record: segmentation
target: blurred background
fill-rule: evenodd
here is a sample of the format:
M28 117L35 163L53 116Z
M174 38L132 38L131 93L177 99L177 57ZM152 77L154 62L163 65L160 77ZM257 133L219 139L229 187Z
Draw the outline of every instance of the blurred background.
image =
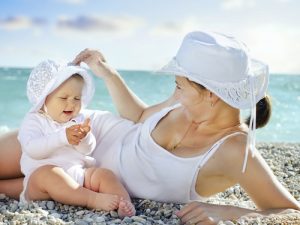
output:
M129 84L147 104L153 104L163 100L172 93L174 86L173 77L156 76L151 72L158 69L169 61L175 54L185 34L193 30L208 30L222 32L233 35L245 42L249 48L252 55L269 64L271 75L269 93L272 97L274 108L271 124L258 132L260 141L299 142L300 138L300 103L300 13L300 1L292 0L192 0L146 0L142 1L126 0L121 1L109 0L12 0L0 2L0 133L17 128L30 106L26 97L26 82L31 68L38 64L41 60L48 58L59 61L70 61L82 50L87 47L101 50L110 64L119 70ZM101 80L95 78L97 86L97 92L90 108L115 111L110 99Z

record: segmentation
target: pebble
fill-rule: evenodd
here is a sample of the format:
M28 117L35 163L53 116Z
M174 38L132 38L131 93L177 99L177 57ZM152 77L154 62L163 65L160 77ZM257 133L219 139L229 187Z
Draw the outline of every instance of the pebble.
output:
M47 201L47 204L46 202L47 209L52 210L55 208L55 203L52 201Z

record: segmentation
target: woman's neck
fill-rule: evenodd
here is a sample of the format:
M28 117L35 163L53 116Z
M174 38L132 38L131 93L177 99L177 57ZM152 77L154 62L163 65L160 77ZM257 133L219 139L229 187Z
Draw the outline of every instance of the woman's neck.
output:
M219 131L224 129L228 129L240 126L241 125L240 116L240 112L239 110L229 106L226 104L218 104L213 107L207 108L205 109L201 108L196 108L192 109L183 107L184 116L185 114L186 118L186 119L192 123L200 128L205 128L211 130L215 130Z

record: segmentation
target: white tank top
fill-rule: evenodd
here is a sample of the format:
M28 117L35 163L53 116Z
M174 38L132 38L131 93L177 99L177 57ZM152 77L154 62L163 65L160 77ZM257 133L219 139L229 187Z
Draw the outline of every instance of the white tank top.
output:
M198 173L201 168L216 151L226 138L242 132L234 133L222 138L218 141L205 153L196 157L184 158L176 156L160 146L153 140L151 133L161 119L169 112L180 105L176 105L164 109L148 118L144 123L134 124L127 120L112 115L108 113L102 114L98 118L98 123L92 124L93 133L98 140L97 147L93 154L100 166L113 170L122 181L132 197L142 198L165 202L186 203L193 200L205 199L196 193L195 186Z

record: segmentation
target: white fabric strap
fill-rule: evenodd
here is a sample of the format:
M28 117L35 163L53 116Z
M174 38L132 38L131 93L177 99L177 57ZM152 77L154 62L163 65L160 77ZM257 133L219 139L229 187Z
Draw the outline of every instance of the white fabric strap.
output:
M251 76L249 76L248 79L250 83L251 105L251 112L249 126L249 130L248 134L246 147L245 151L245 155L242 172L244 173L246 169L247 162L249 149L252 154L252 157L254 157L255 142L256 126L256 107L255 88L255 79Z

